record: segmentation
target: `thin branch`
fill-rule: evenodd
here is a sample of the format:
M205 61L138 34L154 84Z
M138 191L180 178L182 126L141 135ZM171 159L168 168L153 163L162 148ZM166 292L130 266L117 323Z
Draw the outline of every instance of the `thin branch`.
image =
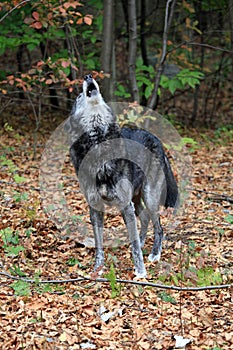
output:
M176 0L168 0L166 4L164 27L162 45L162 52L159 64L157 70L157 74L155 78L154 87L153 91L148 107L154 110L156 106L158 101L158 91L161 77L163 70L166 57L168 33L171 25L174 12L174 8L176 3ZM170 12L169 10L170 4L171 5Z
M222 200L226 201L230 203L233 203L233 197L227 196L229 195L214 193L215 192L211 192L199 189L192 188L188 188L189 191L200 192L200 193L204 193L208 195L209 195L213 196L210 198L217 200Z
M15 6L1 18L0 19L0 23L9 15L15 10L22 5L24 5L26 3L32 1L30 0L25 0L19 3Z
M161 289L172 290L182 292L197 291L210 290L214 290L232 288L233 284L215 285L211 286L195 287L182 287L166 285L149 282L141 281L130 280L116 279L116 283L127 284L140 285L145 287L149 286L150 287ZM18 281L22 281L27 283L42 284L49 284L47 283L56 284L70 283L88 281L92 282L109 283L109 280L105 278L98 278L94 279L90 277L81 276L77 278L66 279L56 280L58 279L52 280L43 280L37 281L39 280L25 278L14 276L8 273L4 269L4 272L0 272L0 274L10 279Z
M222 52L231 53L232 55L233 51L233 50L229 50L219 47L203 43L193 42L184 42L182 45L188 44L186 45L192 45L204 47L215 50L224 51Z

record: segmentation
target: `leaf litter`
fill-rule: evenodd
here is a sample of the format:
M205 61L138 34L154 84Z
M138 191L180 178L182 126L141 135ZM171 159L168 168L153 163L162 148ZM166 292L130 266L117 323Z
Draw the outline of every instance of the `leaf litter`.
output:
M94 261L94 248L85 248L75 241L75 219L74 230L67 241L63 240L61 233L45 214L41 207L38 178L40 153L48 135L44 134L39 141L37 160L33 160L33 139L26 131L20 139L12 133L3 130L1 134L2 153L8 161L0 162L1 207L1 270L15 277L23 276L34 279L36 283L30 285L24 282L20 284L3 274L0 275L1 290L0 309L1 316L0 329L0 343L3 349L158 349L168 350L183 347L190 349L233 349L233 301L232 288L209 291L188 292L162 291L154 288L123 284L114 293L110 284L91 281L57 284L40 284L40 280L68 279L91 274ZM188 199L182 215L178 216L176 226L170 226L167 216L162 217L166 235L161 262L157 264L146 263L148 274L148 281L182 287L233 283L233 240L232 204L220 196L224 194L233 198L232 175L233 154L232 143L218 144L211 141L211 136L207 134L204 141L199 135L192 134L200 146L192 152L193 172ZM68 204L73 208L75 215L91 227L86 203L79 190L72 166L67 161L64 173L64 187ZM130 247L126 244L117 248L106 247L106 273L113 265L117 279L134 279ZM107 224L111 228L124 226L121 217L116 215L108 215ZM9 236L7 241L2 238L7 227L18 236L18 241ZM145 262L153 240L151 231L144 250ZM25 249L20 251L10 249L11 254L6 254L6 247L16 247L22 245Z

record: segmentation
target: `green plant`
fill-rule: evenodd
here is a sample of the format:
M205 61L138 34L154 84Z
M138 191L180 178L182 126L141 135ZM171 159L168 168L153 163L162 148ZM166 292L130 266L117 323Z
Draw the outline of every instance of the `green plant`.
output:
M20 267L15 265L16 264L13 264L13 268L10 268L9 270L12 275L15 275L20 277L24 277L27 275L22 271L21 271Z
M26 181L27 181L27 179L23 177L18 175L19 174L15 174L13 177L15 182L18 184L22 183Z
M18 256L18 255L20 252L25 250L24 246L18 245L19 241L19 236L18 231L15 231L15 232L10 228L9 227L1 230L0 231L0 235L3 241L3 246L5 253L9 256Z
M12 160L8 159L7 159L5 155L1 155L3 156L0 156L0 163L1 167L7 167L10 172L10 173L14 173L16 172L18 168L17 168Z
M126 99L130 97L132 95L126 90L125 86L119 83L118 82L116 88L114 92L115 96L121 97Z
M31 289L30 284L22 280L17 280L19 281L14 282L11 284L10 285L14 291L14 294L17 296L29 296L31 293Z
M19 241L19 238L18 231L13 232L15 231L9 227L6 227L8 228L2 229L0 231L0 235L2 238L3 242L5 246L9 244L17 245Z
M231 214L228 215L224 218L225 220L226 221L232 225L233 223L233 215Z
M183 90L187 87L195 88L195 86L200 84L202 79L204 78L204 74L198 70L194 70L186 68L179 71L174 77L170 78L162 73L160 81L160 87L157 94L161 95L161 88L168 90L173 94L178 90ZM147 100L151 95L153 91L154 87L154 79L155 71L152 65L147 66L143 64L142 58L138 58L136 62L136 78L139 89L142 98L143 93ZM116 94L118 96L124 97L128 97L128 93L127 93L122 85L120 85ZM144 90L141 88L144 87Z
M165 302L169 302L173 304L177 304L177 302L174 297L167 293L168 292L162 291L158 293L158 297Z
M224 143L225 141L229 142L233 141L233 125L225 125L220 127L215 130L214 136L217 142L225 144Z
M78 63L77 56L76 37L82 47L84 58L83 60L88 69L92 69L98 62L96 52L92 50L86 49L85 41L95 43L97 39L96 35L97 31L93 31L93 26L97 29L102 25L102 21L101 14L93 23L93 15L86 13L86 8L78 1L68 2L70 1L58 2L54 0L49 1L41 0L42 1L25 2L21 8L14 11L14 19L12 22L12 15L6 16L3 22L0 22L0 56L7 52L12 53L18 49L28 53L37 50L38 61L25 72L15 74L11 71L0 71L0 90L4 94L15 88L19 88L25 92L29 92L36 89L46 89L56 83L68 88L72 91L73 85L78 83L78 80L70 76L71 71L77 70ZM7 8L11 7L10 2L6 1L2 8L3 10L3 16ZM64 46L68 44L72 48L69 50L64 50ZM95 7L102 6L101 2L92 5ZM55 49L51 52L49 48L51 46ZM92 31L88 28L92 24ZM50 43L48 46L48 39Z
M23 193L16 191L15 190L13 197L16 203L27 201L29 196L28 197L28 193L24 192Z
M200 85L201 81L204 77L203 73L199 71L194 71L187 68L183 69L176 75L172 78L168 78L167 76L163 75L161 77L160 86L165 89L169 90L173 95L177 89L182 90L183 90L187 87L195 88L196 85Z
M109 280L111 289L111 298L115 298L115 297L119 296L121 290L121 286L118 284L117 283L116 278L115 269L113 264L111 264L110 268L109 273L105 275L105 279L106 278Z
M142 58L138 58L136 62L136 76L137 84L139 88L140 91L142 91L142 87L145 86L145 88L144 95L147 100L152 93L154 87L153 84L154 76L155 72L153 66L151 65L147 66L143 64L143 62ZM141 95L142 97L142 92Z
M27 238L31 238L30 237L33 231L34 232L37 230L33 227L29 227L29 228L25 230L25 235L26 233Z
M63 294L64 292L64 288L61 286L57 284L47 283L37 283L34 287L35 291L39 294L49 293L58 292L59 294Z
M84 267L83 266L80 262L79 260L74 257L72 257L68 259L66 263L68 266L74 266L76 265L80 268Z
M181 151L184 147L185 146L192 152L199 148L199 143L192 138L188 137L182 137L180 140L179 144L175 145L173 145L173 148L177 151ZM167 149L171 148L172 147L168 144L164 143L164 144Z
M23 246L19 245L15 246L4 246L4 250L7 255L10 256L18 256L20 252L25 250L25 248Z
M221 284L222 282L222 278L220 272L216 271L211 267L207 266L197 271L197 285L202 286L210 285Z
M75 224L80 221L83 221L83 217L80 215L72 215L70 218L73 224Z

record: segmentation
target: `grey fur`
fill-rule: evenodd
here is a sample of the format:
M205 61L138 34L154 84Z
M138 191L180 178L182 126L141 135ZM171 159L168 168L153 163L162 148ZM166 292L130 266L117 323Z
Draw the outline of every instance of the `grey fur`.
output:
M148 260L157 262L160 258L162 247L163 232L159 217L159 205L176 207L178 199L178 189L168 160L158 139L146 131L126 128L120 129L112 110L105 102L100 93L98 84L90 74L84 77L83 93L77 98L65 127L69 134L71 143L70 154L79 180L80 186L86 198L90 208L90 217L94 232L96 253L94 270L99 271L104 263L103 240L103 219L105 206L115 206L120 210L125 221L131 245L136 277L147 277L141 248L145 242L149 221L152 220L154 231L154 244ZM140 236L137 229L136 215L138 215L141 223Z

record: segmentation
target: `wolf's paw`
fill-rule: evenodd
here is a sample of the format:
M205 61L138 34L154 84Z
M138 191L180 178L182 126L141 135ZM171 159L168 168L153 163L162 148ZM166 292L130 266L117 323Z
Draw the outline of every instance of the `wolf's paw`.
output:
M95 267L94 270L90 275L90 276L92 279L96 279L102 276L104 273L105 268L104 265L100 265L102 266Z
M140 273L136 271L135 270L135 275L136 279L142 279L147 277L147 273L145 269L144 271Z
M151 262L160 261L161 255L160 251L159 253L155 255L156 254L151 254L148 256L148 260Z

